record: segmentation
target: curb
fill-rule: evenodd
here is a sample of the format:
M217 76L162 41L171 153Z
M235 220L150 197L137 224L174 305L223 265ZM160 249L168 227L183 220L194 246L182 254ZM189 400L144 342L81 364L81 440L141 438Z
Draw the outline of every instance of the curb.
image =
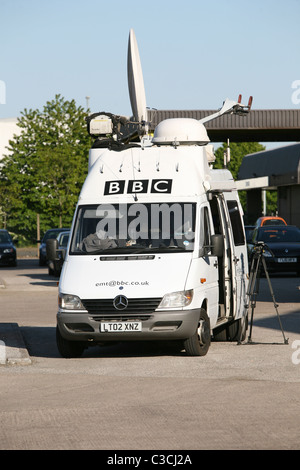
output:
M0 365L30 365L32 362L29 355L26 347L18 324L16 323L0 323Z

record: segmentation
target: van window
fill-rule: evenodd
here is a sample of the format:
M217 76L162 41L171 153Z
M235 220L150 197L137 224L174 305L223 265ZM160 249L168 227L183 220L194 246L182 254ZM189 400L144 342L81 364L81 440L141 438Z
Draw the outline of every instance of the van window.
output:
M211 232L209 218L208 208L206 207L202 207L201 209L200 224L200 247L206 247L211 245Z
M231 222L235 246L245 245L245 240L242 221L241 219L241 215L238 206L237 201L233 200L228 200L227 203L230 218Z
M146 203L85 205L79 207L76 216L70 251L70 254L80 255L93 254L104 252L126 253L159 252L172 252L193 251L194 247L196 203L163 203Z

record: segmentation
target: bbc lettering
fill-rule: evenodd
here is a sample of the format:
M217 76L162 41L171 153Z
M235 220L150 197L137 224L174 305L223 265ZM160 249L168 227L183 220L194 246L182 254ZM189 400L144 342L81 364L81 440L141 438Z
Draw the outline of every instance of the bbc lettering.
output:
M153 179L152 181L148 180L129 180L126 187L126 180L107 181L105 184L104 195L117 195L127 193L125 194L148 193L171 193L172 185L172 179Z

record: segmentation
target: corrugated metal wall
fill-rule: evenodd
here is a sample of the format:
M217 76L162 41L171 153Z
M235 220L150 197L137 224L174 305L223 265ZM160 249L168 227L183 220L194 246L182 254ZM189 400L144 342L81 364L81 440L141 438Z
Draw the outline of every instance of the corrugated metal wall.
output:
M300 109L272 109L270 110L251 110L249 114L243 116L235 115L224 115L212 121L205 123L209 136L212 141L222 141L226 139L226 135L233 141L296 141L300 141ZM149 110L149 116L151 124L151 129L154 130L157 124L164 119L184 117L189 118L200 119L217 111L214 110Z

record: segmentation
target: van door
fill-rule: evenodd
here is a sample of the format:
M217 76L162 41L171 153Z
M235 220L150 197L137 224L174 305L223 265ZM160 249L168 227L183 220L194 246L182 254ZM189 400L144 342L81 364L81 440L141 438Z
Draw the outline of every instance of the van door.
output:
M200 276L203 280L203 286L205 289L208 301L208 313L211 319L213 317L215 322L217 320L218 312L218 258L212 254L211 249L212 221L209 208L207 204L201 206L200 211L200 232L199 237L200 259Z
M246 243L243 225L241 215L240 205L237 199L234 198L232 193L223 193L222 202L226 215L228 225L231 229L229 231L232 277L232 301L233 307L232 314L235 319L241 318L243 314L245 306L246 290L246 277L248 270L248 263L246 253Z
M228 319L232 317L233 308L232 303L233 291L232 280L232 262L231 245L227 213L222 194L218 193L212 193L209 201L212 215L215 234L222 234L224 237L224 247L223 256L218 259L219 294L219 320Z
M248 270L248 265L246 251L246 244L240 210L238 201L234 197L231 191L227 193L212 193L210 199L210 204L213 220L215 233L224 235L224 253L223 257L219 259L219 322L223 319L236 319L241 317L243 313L246 295L246 277Z

